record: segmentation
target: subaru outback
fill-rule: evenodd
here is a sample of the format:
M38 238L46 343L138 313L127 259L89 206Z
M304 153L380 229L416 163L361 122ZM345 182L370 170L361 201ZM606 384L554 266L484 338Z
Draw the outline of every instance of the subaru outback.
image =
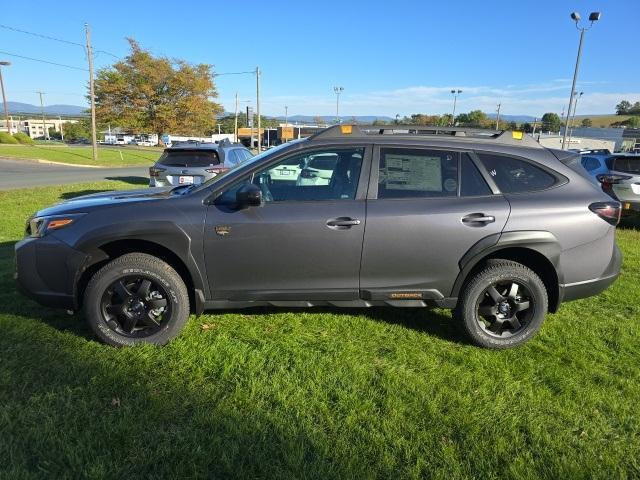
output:
M203 184L101 193L79 197L37 212L27 221L25 238L16 244L16 277L21 290L44 305L75 311L83 310L88 322L99 339L116 347L143 343L164 344L180 333L191 312L198 315L207 310L266 306L287 307L441 307L453 309L455 318L474 344L491 348L506 348L526 342L539 330L547 313L556 311L563 302L599 294L617 278L622 258L615 241L615 229L620 217L620 205L590 180L576 153L547 149L522 133L409 126L365 127L338 124L305 139L284 144L261 154ZM313 158L333 158L321 168L330 174L326 182L273 181L272 174L281 165L308 165Z

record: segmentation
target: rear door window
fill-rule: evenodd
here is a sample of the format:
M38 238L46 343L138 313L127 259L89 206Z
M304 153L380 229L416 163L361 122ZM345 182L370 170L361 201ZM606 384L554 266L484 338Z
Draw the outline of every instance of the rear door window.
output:
M461 184L460 193L462 197L471 196L481 196L490 195L493 193L486 182L478 169L467 153L461 155Z
M378 199L420 198L445 197L454 197L458 195L458 169L459 153L450 151L402 148L381 148L378 183Z
M216 151L188 150L178 150L174 151L165 151L158 161L160 164L171 167L188 167L192 168L205 167L219 165L219 159Z
M518 193L536 191L547 189L558 183L558 178L541 168L527 161L509 156L490 153L477 153L480 159L502 193Z

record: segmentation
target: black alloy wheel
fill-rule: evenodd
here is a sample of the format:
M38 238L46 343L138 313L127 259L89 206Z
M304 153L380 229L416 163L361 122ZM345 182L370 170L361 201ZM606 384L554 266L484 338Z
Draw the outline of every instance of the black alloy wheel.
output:
M532 317L532 297L526 287L514 280L507 280L492 283L479 299L477 321L479 325L487 334L502 338L513 336L525 328Z
M162 328L164 319L171 317L171 306L167 299L167 292L161 284L153 279L142 276L128 276L116 280L104 292L101 302L101 309L107 324L111 329L121 335L138 338L142 338L155 334Z

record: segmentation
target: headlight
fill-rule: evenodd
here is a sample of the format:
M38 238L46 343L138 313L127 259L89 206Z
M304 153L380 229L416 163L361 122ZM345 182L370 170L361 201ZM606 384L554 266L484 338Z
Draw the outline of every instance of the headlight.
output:
M31 237L41 237L49 232L67 227L76 221L85 214L83 213L76 213L78 214L57 215L49 216L35 217L29 220L26 230L27 235Z

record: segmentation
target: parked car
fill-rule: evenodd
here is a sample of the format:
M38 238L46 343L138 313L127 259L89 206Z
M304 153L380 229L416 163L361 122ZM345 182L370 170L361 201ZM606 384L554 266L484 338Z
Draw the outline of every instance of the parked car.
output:
M608 153L581 153L581 164L591 176L597 179L599 175L607 174L610 171L612 158L611 153L607 150Z
M278 146L202 184L144 190L108 192L78 197L37 212L27 220L25 238L15 245L16 278L21 290L44 305L83 311L97 337L110 345L163 344L179 334L191 312L260 306L411 307L437 306L454 309L454 316L475 344L490 348L509 348L529 340L541 326L547 312L555 312L563 302L595 295L607 288L618 276L622 258L615 241L615 228L620 218L620 203L611 199L588 177L577 154L545 148L521 132L501 132L409 126L363 127L337 124L310 137ZM308 158L333 157L336 162L322 169L333 171L327 185L274 181L270 173L281 165L300 165Z
M233 144L227 141L216 144L212 143L188 143L166 148L158 161L149 169L150 179L149 187L176 186L194 184L199 185L230 169L235 167L248 160L253 156L250 151L239 144Z
M603 190L613 198L621 201L623 214L636 214L640 212L640 155L636 154L615 154L606 158L607 171L597 176L602 185Z

